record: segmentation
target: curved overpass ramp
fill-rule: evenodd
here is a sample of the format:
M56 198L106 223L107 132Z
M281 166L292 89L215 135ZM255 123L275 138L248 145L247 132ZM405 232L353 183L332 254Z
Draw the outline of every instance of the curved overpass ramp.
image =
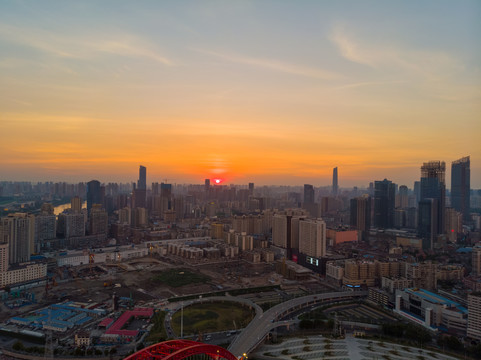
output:
M297 298L287 301L275 306L263 313L257 313L254 319L249 324L236 338L227 349L233 354L238 357L242 356L244 353L249 354L265 337L271 330L277 327L289 324L292 322L276 321L282 318L293 312L308 306L317 305L324 303L336 301L341 301L363 297L367 295L366 291L358 292L336 292L324 293Z

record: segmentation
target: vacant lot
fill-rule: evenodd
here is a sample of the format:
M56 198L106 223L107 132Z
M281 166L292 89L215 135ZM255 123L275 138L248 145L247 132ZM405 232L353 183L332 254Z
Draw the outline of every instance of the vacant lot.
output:
M215 302L211 303L194 304L184 308L183 313L184 335L191 334L215 332L228 330L239 329L247 326L254 316L254 311L235 302ZM175 332L180 335L181 311L177 311L172 318L172 326Z
M191 284L202 283L207 283L210 279L209 277L200 273L195 273L185 269L168 269L170 270L163 271L158 274L154 275L151 280L156 283L160 283L172 287L179 287Z

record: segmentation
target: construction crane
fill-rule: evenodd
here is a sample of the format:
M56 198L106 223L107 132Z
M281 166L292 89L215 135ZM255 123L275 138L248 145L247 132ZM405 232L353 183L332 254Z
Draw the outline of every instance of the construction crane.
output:
M95 254L91 252L90 254L89 252L89 267L90 273L92 273L94 260L95 256Z

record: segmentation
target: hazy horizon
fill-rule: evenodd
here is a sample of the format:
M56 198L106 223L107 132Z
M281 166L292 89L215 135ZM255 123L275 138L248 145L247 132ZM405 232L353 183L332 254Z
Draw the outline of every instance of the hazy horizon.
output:
M159 183L163 182L181 185L204 185L205 179L210 178L211 185L215 185L215 179L220 179L220 185L226 185L247 186L251 181L257 186L298 186L302 187L305 184L310 184L316 187L328 187L332 186L332 174L329 179L313 178L301 178L305 180L302 182L299 177L297 182L291 182L285 183L281 181L263 182L253 178L239 177L230 179L222 176L216 177L207 177L189 180L185 180L156 175L149 174L149 169L147 166L147 187L150 188L152 183L156 182ZM97 180L102 183L136 183L138 179L138 166L132 174L118 178L111 176L94 176L88 177L81 175L74 177L68 177L52 179L6 179L0 178L0 182L4 181L11 182L20 182L25 181L34 183L41 182L48 182L85 183L93 180ZM388 177L368 179L366 183L356 182L356 180L342 178L342 168L338 168L339 188L351 188L355 186L362 188L368 188L370 182L379 181L387 179L400 186L404 185L413 190L414 182L420 180L420 176L412 181L399 182L394 178ZM451 183L451 169L450 164L446 164L446 187L450 191ZM477 186L473 185L473 178L471 175L471 189L481 189L481 186Z

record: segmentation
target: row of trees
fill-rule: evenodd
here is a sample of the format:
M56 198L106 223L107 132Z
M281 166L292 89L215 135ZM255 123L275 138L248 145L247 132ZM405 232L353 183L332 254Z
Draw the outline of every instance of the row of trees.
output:
M414 341L420 344L429 343L432 339L431 333L427 330L421 327L410 324L401 323L400 321L395 323L386 323L382 325L382 331L384 335L400 338L403 338Z
M63 350L60 348L54 348L54 355L57 356L61 355L78 356L78 357L87 355L88 356L93 356L91 355L100 356L108 356L117 353L117 349L114 347L102 351L98 349L90 348L82 348L78 347L72 350ZM39 354L43 355L45 352L45 348L37 346L30 347L26 347L21 341L16 341L11 348L15 351L22 352Z
M450 335L452 336L440 336L437 340L437 344L444 349L444 348L458 352L462 352L464 351L471 356L475 358L481 358L481 343L474 345L465 346L459 339L458 337Z

